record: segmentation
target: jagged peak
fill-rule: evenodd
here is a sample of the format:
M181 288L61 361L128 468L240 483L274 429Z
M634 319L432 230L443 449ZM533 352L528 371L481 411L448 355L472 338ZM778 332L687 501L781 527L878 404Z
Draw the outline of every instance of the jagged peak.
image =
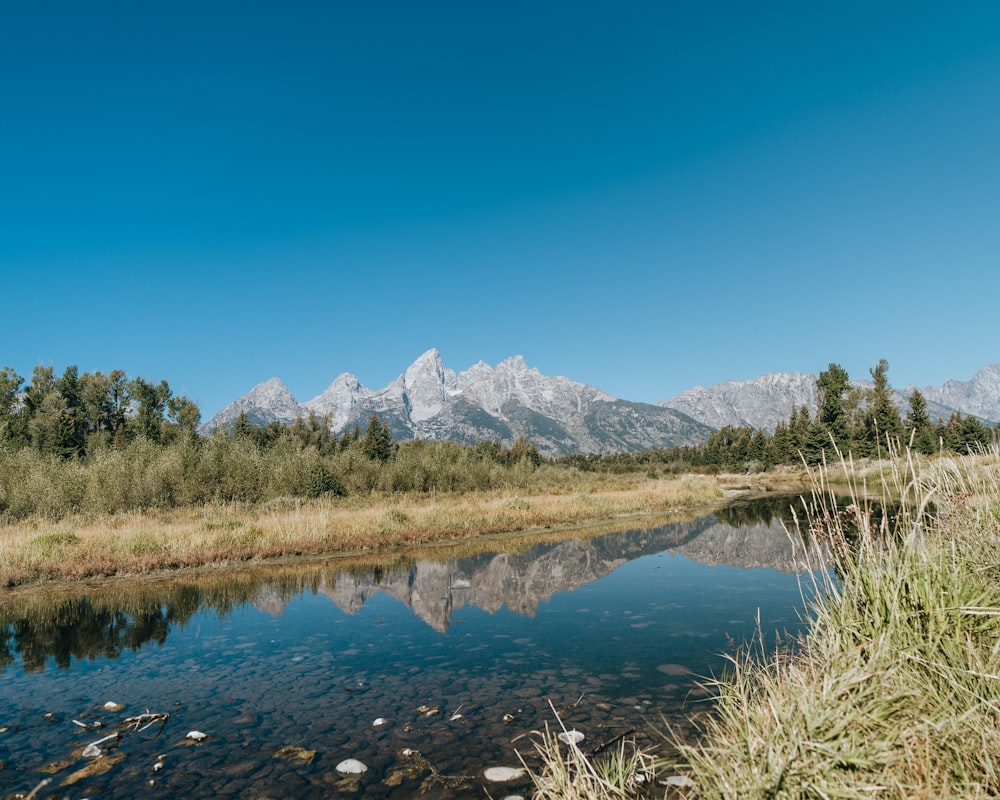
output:
M251 391L268 388L281 389L289 391L281 379L275 376L270 378L255 385Z

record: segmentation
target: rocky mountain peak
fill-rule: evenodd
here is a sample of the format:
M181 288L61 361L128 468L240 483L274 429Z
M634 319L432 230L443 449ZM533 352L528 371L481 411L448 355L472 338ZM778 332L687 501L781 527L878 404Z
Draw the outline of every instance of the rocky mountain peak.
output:
M963 414L972 415L987 420L1000 420L1000 362L982 367L969 381L951 380L939 387L927 387L921 390L927 400L957 410Z
M217 417L223 417L229 422L235 421L242 412L252 424L263 425L277 421L282 422L307 413L280 379L273 377L268 380L254 386L248 393L234 401L221 411Z
M362 385L357 377L350 373L344 372L337 376L331 384L321 394L304 404L306 408L322 417L330 414L333 430L341 430L358 417L358 409L363 407L372 395L372 392Z
M784 373L768 373L750 380L725 382L708 388L697 386L680 394L661 405L681 412L714 428L721 428L729 425L738 427L747 426L773 432L779 421L787 421L793 406L809 408L812 414L816 406L816 376L796 372Z
M458 390L455 388L456 376L454 372L445 368L439 352L435 347L424 353L413 362L403 375L402 388L405 393L410 419L415 422L422 422L439 414L450 396Z

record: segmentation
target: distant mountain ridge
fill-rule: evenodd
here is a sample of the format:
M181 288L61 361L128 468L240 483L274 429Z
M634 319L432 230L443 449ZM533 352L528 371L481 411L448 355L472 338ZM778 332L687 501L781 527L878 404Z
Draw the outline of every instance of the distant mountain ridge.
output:
M561 377L549 377L527 366L522 356L511 357L492 367L481 361L459 374L445 367L436 348L424 352L395 380L380 390L370 390L351 373L341 373L319 396L301 404L278 378L269 379L225 407L201 429L205 432L233 424L242 412L252 424L289 423L313 413L321 418L329 416L332 430L339 433L357 424L363 429L373 411L386 422L396 439L450 439L469 443L495 438L508 446L521 436L527 436L545 456L556 456L576 452L606 453L700 443L709 435L711 429L678 411L650 404L623 401L591 386Z
M773 431L778 422L787 420L793 407L805 407L816 413L816 375L778 371L744 381L731 381L705 388L699 385L657 405L630 402L562 376L549 377L527 366L522 356L510 357L493 367L481 361L459 373L445 367L437 350L432 348L416 359L397 379L378 391L365 387L354 374L342 373L319 395L301 404L277 377L268 379L225 407L201 428L204 433L233 424L242 412L253 424L289 423L313 413L322 418L329 415L333 432L341 433L356 425L363 429L374 411L388 424L395 438L452 439L466 444L494 438L509 446L520 436L527 436L546 457L577 453L609 453L702 443L713 430L729 425ZM939 387L922 387L931 419L948 419L954 412L974 416L991 425L1000 422L1000 363L984 367L968 381L951 380ZM904 413L914 386L895 392L896 403Z
M776 372L745 381L731 381L706 388L699 386L681 393L670 400L660 402L663 407L672 408L716 429L726 426L751 427L773 432L778 421L787 421L793 407L807 407L812 415L816 412L816 375ZM919 389L928 401L928 414L933 422L938 418L946 420L954 413L976 417L992 426L1000 422L1000 364L992 364L981 369L968 381L950 380L940 387L927 386ZM916 387L910 386L894 392L895 403L903 413L908 409L910 396ZM871 386L868 381L852 381L855 386Z

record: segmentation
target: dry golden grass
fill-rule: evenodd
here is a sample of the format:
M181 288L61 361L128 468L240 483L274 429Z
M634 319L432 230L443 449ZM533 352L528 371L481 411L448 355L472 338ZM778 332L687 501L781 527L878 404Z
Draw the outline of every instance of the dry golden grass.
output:
M11 586L43 580L73 580L102 576L143 574L196 566L260 562L292 556L385 552L404 547L530 531L547 531L610 521L624 527L637 518L652 518L694 508L710 508L735 491L747 491L743 477L734 482L702 475L660 480L636 476L595 476L566 487L554 486L543 492L504 491L430 495L380 495L312 500L276 499L255 507L232 505L87 518L68 518L54 523L37 518L0 529L0 585Z

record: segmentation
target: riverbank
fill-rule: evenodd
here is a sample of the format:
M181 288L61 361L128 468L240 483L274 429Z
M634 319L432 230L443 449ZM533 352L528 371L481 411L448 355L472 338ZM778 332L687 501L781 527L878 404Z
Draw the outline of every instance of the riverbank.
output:
M0 529L0 585L11 587L41 582L82 580L110 576L132 576L208 566L234 567L292 557L392 552L401 548L536 531L541 532L599 524L607 528L655 524L691 510L710 510L736 497L796 483L795 475L725 476L694 475L658 479L637 475L613 476L582 475L571 484L551 486L544 491L507 490L432 494L374 494L346 498L280 499L257 505L230 504L125 514L74 516L55 521L35 517Z
M725 798L993 798L1000 793L1000 622L1000 456L996 449L978 456L936 459L919 465L903 458L892 470L878 472L890 496L903 502L899 514L889 521L861 496L847 511L832 503L827 473L817 473L815 504L803 527L835 552L838 580L826 579L819 599L810 608L808 629L792 649L734 653L728 673L706 684L717 697L714 714L701 716L695 740L667 736L674 755L657 766L659 776L669 776L675 797L706 799ZM588 760L566 759L550 743L545 754L549 765L535 780L542 796L553 781L568 789L559 797L619 797L635 780L621 764L600 774L617 776L617 785L598 780Z

